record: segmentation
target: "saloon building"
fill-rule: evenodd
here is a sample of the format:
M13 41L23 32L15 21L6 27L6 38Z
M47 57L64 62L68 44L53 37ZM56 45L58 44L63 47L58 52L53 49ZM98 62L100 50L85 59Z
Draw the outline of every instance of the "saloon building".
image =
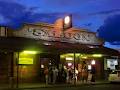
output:
M7 27L3 26L0 27L0 82L3 83L11 83L9 82L16 83L33 83L37 82L41 83L45 82L44 68L49 67L47 68L56 67L58 68L58 70L64 69L65 71L70 68L73 69L74 74L77 69L77 73L78 81L81 79L78 73L81 73L83 61L85 61L89 72L91 69L91 67L94 63L96 70L96 79L106 79L106 73L108 68L111 70L116 70L119 65L119 58L120 54L119 52L115 50L110 48L104 47L104 41L96 36L96 33L87 31L88 30L73 27L66 30L62 29L63 24L60 19L53 24L43 23L39 23L25 24L20 28L17 30L13 30Z

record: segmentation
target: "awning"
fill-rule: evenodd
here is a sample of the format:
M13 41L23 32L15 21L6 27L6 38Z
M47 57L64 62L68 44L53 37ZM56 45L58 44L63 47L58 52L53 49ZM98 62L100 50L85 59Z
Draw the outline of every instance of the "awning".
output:
M67 43L53 42L54 43L50 43L52 44L45 47L48 48L49 51L53 52L68 53L78 53L93 54L101 54L113 56L120 56L120 52L119 52L116 50L102 46L87 45L79 44Z
M52 41L54 42L44 41L31 39L18 37L0 37L0 51L5 51L9 52L9 51L13 52L25 50L25 49L30 50L42 51L42 53L54 53L58 54L65 53L78 53L93 54L102 54L112 56L120 56L120 52L119 52L116 50L102 46L85 45L84 44L74 43L76 44L72 43L60 42ZM45 44L46 43L48 44Z
M38 45L38 42L36 40L24 38L18 37L0 37L0 51L1 51L5 52L3 51L10 52L16 52L21 51L26 49L29 50L37 50L38 51L43 49L43 46L39 43Z

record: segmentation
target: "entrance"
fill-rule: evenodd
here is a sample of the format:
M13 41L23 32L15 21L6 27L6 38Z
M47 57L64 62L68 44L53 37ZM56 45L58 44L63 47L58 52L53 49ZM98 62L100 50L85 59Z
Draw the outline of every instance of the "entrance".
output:
M18 77L19 75L18 79L19 77L19 83L23 84L24 83L45 83L43 84L47 83L45 81L45 74L44 72L47 67L49 70L49 71L55 68L58 68L59 62L59 56L57 55L45 53L45 54L43 53L41 54L29 54L19 55L19 61L18 65L19 69L18 75L19 73ZM28 62L25 61L30 61ZM51 76L52 78L52 75Z
M69 75L70 71L69 73L70 70L72 74L72 78L66 82L73 82L71 81L72 79L74 83L74 79L76 82L82 82L80 81L84 82L82 81L88 81L88 78L92 71L92 68L94 65L95 69L95 73L96 73L95 75L96 79L100 79L104 76L102 75L103 73L104 64L103 61L104 61L101 54L86 54L72 53L68 53L66 54L62 54L60 57L61 61L60 59L62 65L67 72L68 73L67 76L68 74L67 78L68 76L67 80L70 76Z
M35 83L42 84L52 84L65 83L69 83L74 84L79 82L83 80L83 75L87 77L88 77L88 75L91 70L91 63L93 59L95 62L96 74L97 72L96 77L97 77L101 76L102 66L103 65L100 59L101 59L100 54L99 57L92 57L95 55L91 55L75 53L59 54L45 53L40 54L40 53L38 54L29 54L25 55L25 54L21 56L20 54L19 57L19 61L18 65L19 69L18 75L19 80L19 84L24 85L24 83L28 83L37 84ZM46 75L45 71L47 67L48 71L48 77L46 82ZM87 78L84 78L84 82L86 80L87 82ZM56 72L56 76L54 78L54 76ZM29 63L27 62L26 61L26 60L30 62ZM82 71L84 68L84 72Z

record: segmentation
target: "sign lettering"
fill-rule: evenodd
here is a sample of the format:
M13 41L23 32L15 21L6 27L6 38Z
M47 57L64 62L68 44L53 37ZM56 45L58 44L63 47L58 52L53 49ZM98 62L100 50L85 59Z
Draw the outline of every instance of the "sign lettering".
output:
M29 38L33 38L39 40L55 41L66 42L70 43L74 43L89 44L96 44L98 45L102 43L96 36L94 33L82 32L81 31L75 32L59 33L59 35L57 31L48 29L46 28L30 28L26 29L28 28L23 28L22 30L18 31L14 31L14 36L23 37Z

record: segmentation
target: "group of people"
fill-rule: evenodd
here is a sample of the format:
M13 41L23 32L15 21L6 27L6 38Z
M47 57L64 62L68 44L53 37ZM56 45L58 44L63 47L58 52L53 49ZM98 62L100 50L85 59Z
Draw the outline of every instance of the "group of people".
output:
M83 82L89 82L87 81L91 82L95 82L95 78L96 70L95 65L91 65L91 70L88 70L88 69L87 65L85 61L83 61L82 67L80 72L78 74L79 80L81 80Z
M89 80L87 79L91 79L88 81L95 82L95 67L92 67L91 71L88 71L87 67L88 66L84 63L80 72L76 69L70 68L64 68L58 69L57 67L53 67L47 68L47 66L44 70L46 84L51 83L49 84L64 83L72 83L75 79L76 83L78 81L86 82Z
M55 84L57 80L58 74L58 69L55 67L49 67L51 68L46 67L44 70L45 78L46 84L51 83Z

